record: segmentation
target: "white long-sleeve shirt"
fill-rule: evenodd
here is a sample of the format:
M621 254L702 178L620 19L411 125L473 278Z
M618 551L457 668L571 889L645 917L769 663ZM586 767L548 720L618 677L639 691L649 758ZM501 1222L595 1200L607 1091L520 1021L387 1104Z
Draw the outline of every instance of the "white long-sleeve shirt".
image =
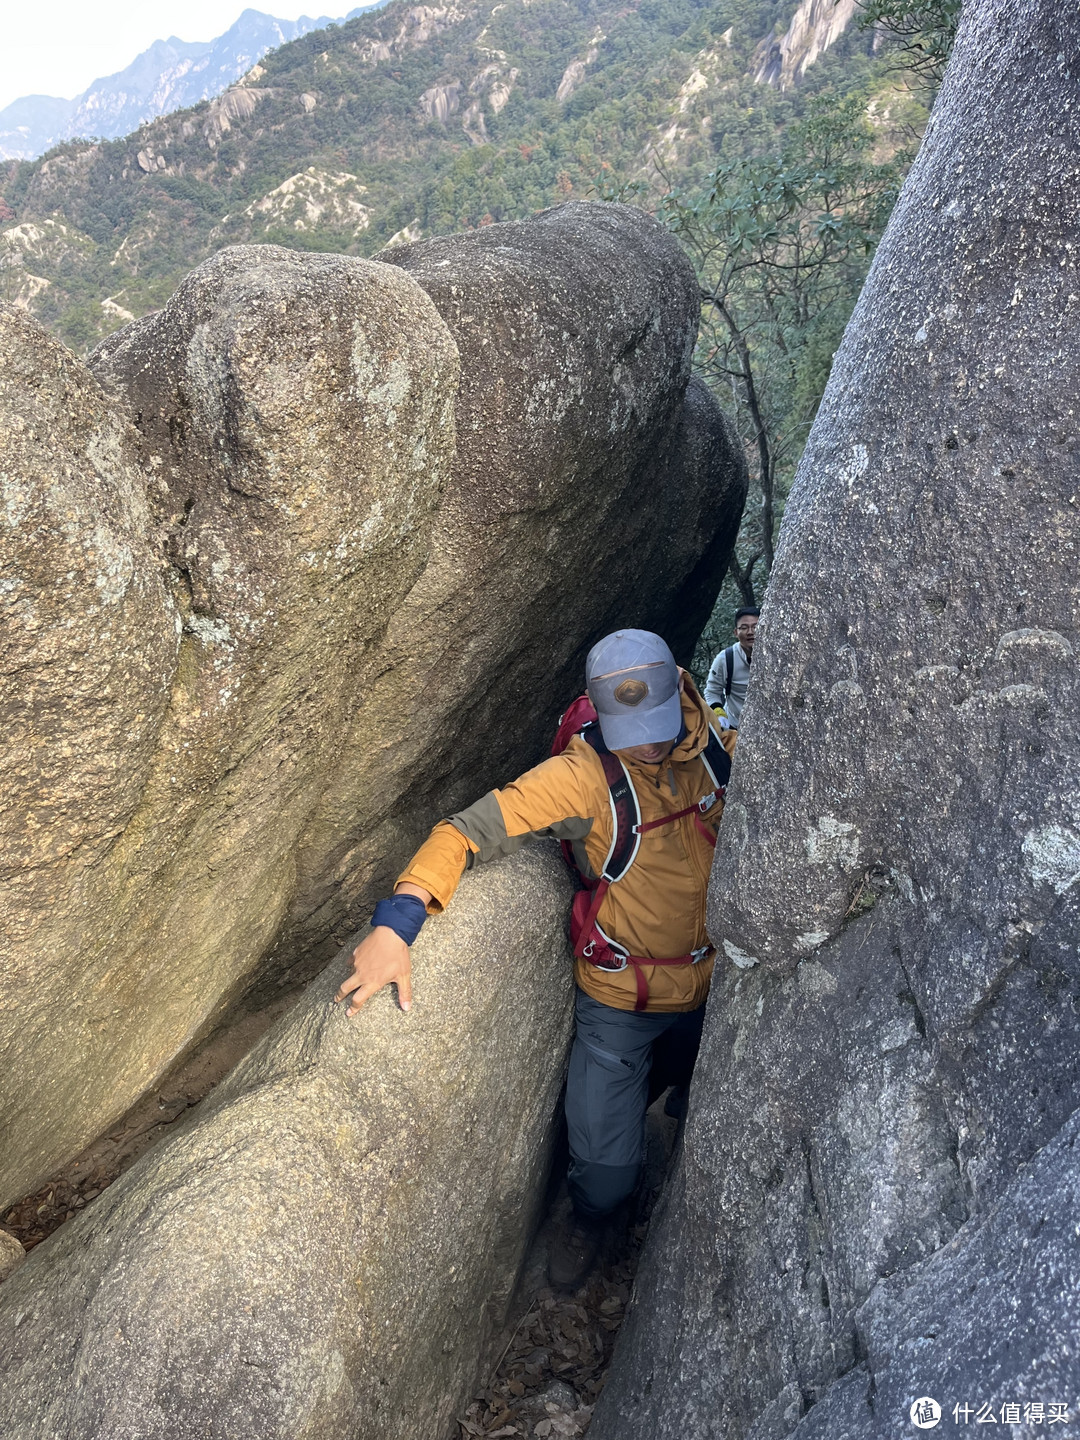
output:
M733 728L738 727L745 700L750 673L750 658L739 642L718 654L711 665L704 689L705 700L710 706L722 705ZM726 657L730 650L733 659L730 689L726 688Z

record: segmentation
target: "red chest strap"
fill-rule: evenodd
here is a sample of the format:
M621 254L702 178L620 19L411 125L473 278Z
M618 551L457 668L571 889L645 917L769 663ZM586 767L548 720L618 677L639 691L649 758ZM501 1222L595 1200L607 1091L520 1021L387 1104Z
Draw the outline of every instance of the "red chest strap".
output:
M716 800L721 797L722 793L714 790L694 805L647 822L641 822L634 826L635 833L640 834L682 818L693 813L695 826L715 849L716 837L700 820L700 815L706 812ZM707 806L704 801L710 802Z

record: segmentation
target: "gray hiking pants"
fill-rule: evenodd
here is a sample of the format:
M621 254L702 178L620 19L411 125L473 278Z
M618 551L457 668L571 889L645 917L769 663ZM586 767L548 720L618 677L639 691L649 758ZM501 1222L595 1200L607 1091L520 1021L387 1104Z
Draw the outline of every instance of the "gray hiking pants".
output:
M705 1008L674 1014L631 1013L605 1006L579 990L576 997L576 1031L570 1059L565 1106L571 1158L568 1181L575 1210L583 1217L597 1219L614 1210L635 1188L643 1159L645 1114L651 1100L670 1084L685 1085L689 1081L698 1050Z

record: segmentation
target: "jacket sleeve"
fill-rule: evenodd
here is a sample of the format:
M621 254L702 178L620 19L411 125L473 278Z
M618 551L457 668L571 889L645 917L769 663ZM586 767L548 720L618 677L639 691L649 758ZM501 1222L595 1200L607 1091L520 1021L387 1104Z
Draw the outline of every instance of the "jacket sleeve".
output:
M583 839L594 822L586 812L591 808L582 757L569 751L540 764L502 789L489 792L472 805L437 825L397 882L415 882L433 895L428 913L436 913L447 906L466 868L515 852L529 839L547 835L572 841Z
M449 902L469 861L472 846L470 841L451 823L444 821L435 826L428 838L414 856L396 883L410 882L428 891L433 898L426 908L429 914L439 913Z
M712 662L704 687L704 699L709 706L723 705L725 701L723 651Z

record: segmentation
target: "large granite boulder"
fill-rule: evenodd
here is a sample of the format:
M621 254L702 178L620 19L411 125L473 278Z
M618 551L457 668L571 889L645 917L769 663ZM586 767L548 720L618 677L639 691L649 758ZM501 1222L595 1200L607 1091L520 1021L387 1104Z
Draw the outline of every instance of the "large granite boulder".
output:
M155 762L156 736L166 711L180 640L180 620L150 534L147 500L133 437L84 368L20 309L0 306L0 656L3 743L0 747L1 932L4 954L0 975L0 1149L9 1200L53 1158L66 1153L84 1133L68 1114L100 1042L101 1014L124 1012L135 980L120 986L110 968L109 932L96 933L85 894L132 824Z
M321 977L177 1134L144 1157L83 1213L38 1248L0 1290L0 1435L6 1440L410 1440L443 1440L489 1365L540 1200L569 1037L573 981L564 921L572 885L553 844L466 877L451 911L428 925L414 948L415 1002L404 1015L385 992L351 1022L330 1000L346 961Z
M99 604L89 568L69 625L62 556L20 581L27 633L59 632L80 674L76 685L45 647L31 664L15 644L10 661L34 702L4 823L43 850L22 856L17 903L4 919L11 957L0 992L0 1038L15 1057L0 1079L0 1204L25 1192L120 1115L167 1067L241 1004L256 1008L312 975L341 948L431 822L538 759L559 709L579 690L586 647L616 623L666 629L687 653L734 535L745 489L744 467L713 402L688 380L698 301L691 269L671 237L646 216L624 207L575 205L531 221L388 253L389 264L252 246L227 248L191 274L163 310L111 336L89 362L112 407L83 369L24 320L12 320L5 405L39 407L46 447L12 442L9 484L60 497L104 473L111 496L99 519L69 520L69 531L136 533L123 604L105 639L75 612ZM89 457L90 479L46 446ZM56 773L68 787L61 799L34 779Z
M921 1263L880 1280L857 1315L867 1361L848 1372L805 1417L795 1432L801 1440L843 1440L846 1436L894 1435L919 1401L932 1400L940 1410L942 1427L997 1423L1027 1436L1047 1432L1047 1427L1076 1422L1080 1340L1080 1252L1076 1232L1080 1201L1080 1165L1077 1153L1080 1114L1075 1111L1057 1135L1031 1161L995 1203L961 1229L952 1241ZM923 1428L931 1428L935 1410L921 1405Z
M1080 137L1074 101L1080 31L1052 0L969 0L956 52L929 129L843 343L788 506L710 892L710 928L731 962L714 989L681 1161L638 1281L638 1296L589 1440L728 1437L851 1436L914 1434L908 1408L922 1396L936 1399L951 1430L953 1404L989 1405L999 1426L1004 1404L1067 1402L1074 1423L1080 1386L1076 1300L1076 1108L1080 1099L1080 516L1075 415L1080 399L1080 303L1073 262L1080 235Z
M6 956L0 988L0 1156L0 1203L17 1197L113 1121L224 1006L271 945L294 887L295 848L340 747L342 726L373 669L375 643L421 567L452 446L457 349L424 292L399 271L369 262L254 247L223 252L188 278L163 311L121 332L93 362L114 403L87 370L23 317L5 312L1 435L8 502L2 545L9 614L3 640L13 743L5 747L4 833L12 864L2 903Z

